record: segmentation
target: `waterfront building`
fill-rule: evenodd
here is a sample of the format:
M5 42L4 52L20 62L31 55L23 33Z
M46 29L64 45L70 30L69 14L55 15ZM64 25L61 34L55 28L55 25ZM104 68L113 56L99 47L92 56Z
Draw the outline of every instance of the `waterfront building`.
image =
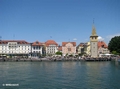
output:
M84 48L84 53L87 53L85 54L90 55L90 42L86 42L88 43L85 43Z
M110 53L108 49L108 47L105 42L101 41L99 41L98 44L98 54L106 54Z
M86 43L80 43L76 48L78 54L83 54L84 52L84 44Z
M46 55L54 55L58 50L58 44L53 40L49 40L45 42L46 50Z
M1 40L0 43L0 55L9 56L9 57L12 56L10 57L15 56L27 56L28 57L31 51L31 47L30 43L27 42L23 40Z
M76 42L62 42L62 52L63 56L70 55L75 55L76 53Z
M62 46L58 46L58 51L61 52L62 52Z
M80 54L90 55L90 42L86 42L88 43L80 43L77 47L77 53Z
M38 58L42 56L43 52L43 44L41 42L37 41L35 43L34 41L31 45L31 57L34 58Z
M95 30L94 24L92 28L92 33L90 37L90 53L91 57L98 57L98 37L96 33L96 28Z

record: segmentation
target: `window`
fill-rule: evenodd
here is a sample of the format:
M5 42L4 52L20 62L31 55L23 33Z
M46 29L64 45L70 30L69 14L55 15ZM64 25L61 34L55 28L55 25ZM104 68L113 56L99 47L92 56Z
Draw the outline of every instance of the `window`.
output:
M32 48L35 49L35 47Z
M71 48L68 48L68 51L71 51Z
M36 49L38 49L38 46L36 46Z

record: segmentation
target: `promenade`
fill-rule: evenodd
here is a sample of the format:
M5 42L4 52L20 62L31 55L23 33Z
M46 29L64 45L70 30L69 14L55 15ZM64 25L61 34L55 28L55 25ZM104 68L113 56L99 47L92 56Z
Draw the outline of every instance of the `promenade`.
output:
M4 59L0 59L0 62L8 62L6 61L11 62L36 62L49 61L111 61L112 60L114 61L119 58L113 57L101 57L97 58L85 57L81 58L75 57L77 58L71 57L64 57L66 58L58 57L46 57L44 58L13 58L9 59L11 58L7 59L8 58Z

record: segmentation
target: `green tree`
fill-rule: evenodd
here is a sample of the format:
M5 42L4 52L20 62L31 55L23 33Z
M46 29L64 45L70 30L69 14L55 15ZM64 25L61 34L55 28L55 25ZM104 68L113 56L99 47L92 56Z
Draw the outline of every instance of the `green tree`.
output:
M116 51L112 51L112 55L113 54L117 55L118 53Z
M58 51L57 53L56 51L56 55L62 55L62 52Z
M117 36L113 37L110 41L108 45L108 48L110 51L111 52L114 54L120 54L120 36Z

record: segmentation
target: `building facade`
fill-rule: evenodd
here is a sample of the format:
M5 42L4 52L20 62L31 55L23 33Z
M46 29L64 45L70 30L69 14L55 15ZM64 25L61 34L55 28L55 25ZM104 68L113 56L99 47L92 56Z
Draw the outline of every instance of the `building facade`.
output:
M91 57L98 57L98 37L96 33L96 28L95 30L94 24L92 28L92 33L90 37L90 53Z
M88 43L80 43L77 47L77 53L79 54L83 54L90 55L90 42L86 42Z
M98 44L98 54L109 54L110 53L108 49L108 47L105 42L101 41L99 41Z
M88 43L85 43L84 48L84 53L87 53L85 54L90 55L90 42L86 42Z
M31 44L31 57L34 58L38 58L42 56L43 52L43 44L38 41L34 42Z
M45 42L46 50L46 55L54 55L58 50L58 44L53 40L49 40Z
M84 44L86 43L80 43L76 48L78 54L83 54L84 52Z
M75 55L76 53L76 42L62 42L62 52L63 56L70 55Z
M31 47L30 43L27 42L23 40L1 40L0 43L0 55L12 56L15 55L13 56L18 56L22 55L25 56L29 56L29 55L31 51Z
M62 52L62 46L58 46L58 51L61 52Z

